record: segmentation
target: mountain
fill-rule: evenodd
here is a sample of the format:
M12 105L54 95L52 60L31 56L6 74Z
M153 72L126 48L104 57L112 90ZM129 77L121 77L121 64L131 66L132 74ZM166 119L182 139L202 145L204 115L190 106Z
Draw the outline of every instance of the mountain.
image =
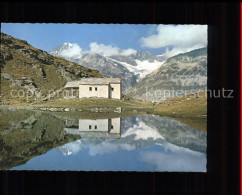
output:
M62 88L66 83L68 81L79 79L83 77L105 77L100 72L80 65L62 58L51 55L44 51L33 47L27 43L27 41L17 39L8 35L1 33L1 72L1 101L5 104L25 102L32 102L40 98L41 99L48 96L49 91L52 90L56 91ZM18 94L17 92L22 92Z
M123 66L119 63L118 62L114 62L110 59L101 55L93 53L89 54L85 54L80 58L71 60L74 61L77 63L82 64L87 67L90 68L100 71L102 74L110 76L115 78L117 77L121 77L122 79L122 85L124 90L129 88L135 84L136 82L137 76L131 73L127 68Z
M103 74L113 77L121 77L123 84L123 92L129 89L136 84L139 79L144 77L147 74L160 67L165 60L165 58L161 56L155 56L148 52L141 52L137 50L135 54L127 55L120 55L106 56L91 52L87 51L83 51L78 45L66 42L62 45L57 47L50 52L50 54L61 57L85 66L89 68L95 69L99 71Z
M58 46L50 52L51 55L63 57L68 60L71 60L76 61L84 55L84 51L76 44L68 43L70 42L66 42L62 45Z
M151 73L147 75L142 79L131 89L127 93L127 95L138 99L149 101L159 101L159 100L177 96L184 95L186 89L186 93L192 93L202 90L204 91L207 85L207 48L200 48L192 51L174 56L170 58L159 68ZM178 92L180 93L176 93L175 90L183 90Z

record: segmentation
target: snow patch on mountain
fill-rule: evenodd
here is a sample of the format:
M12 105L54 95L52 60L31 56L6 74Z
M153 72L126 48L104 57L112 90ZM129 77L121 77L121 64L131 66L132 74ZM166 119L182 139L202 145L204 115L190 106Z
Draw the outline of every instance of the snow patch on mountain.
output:
M129 70L131 72L138 76L138 80L144 77L153 71L159 68L165 61L160 62L160 61L155 60L152 62L150 62L147 60L142 61L137 59L135 61L137 64L137 66L132 65L125 62L123 62L113 59L110 57L105 57L108 59L112 61L115 66L117 66L117 62Z

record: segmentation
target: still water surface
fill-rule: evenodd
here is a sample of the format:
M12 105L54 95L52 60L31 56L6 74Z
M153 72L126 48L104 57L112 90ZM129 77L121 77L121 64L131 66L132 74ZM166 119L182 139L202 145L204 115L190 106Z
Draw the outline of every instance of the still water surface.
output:
M0 143L2 148L0 151L0 165L1 169L18 170L65 170L88 171L157 171L202 172L206 172L206 150L207 144L206 133L192 128L174 120L152 115L145 115L129 117L124 117L108 119L80 119L62 118L42 113L29 113L27 119L23 120L20 116L20 121L9 121L7 125L1 127ZM12 113L7 113L10 117Z

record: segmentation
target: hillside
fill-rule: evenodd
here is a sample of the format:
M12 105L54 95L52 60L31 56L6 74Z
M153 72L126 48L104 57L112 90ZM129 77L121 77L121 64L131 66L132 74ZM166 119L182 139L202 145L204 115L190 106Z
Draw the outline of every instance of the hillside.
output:
M8 35L1 33L1 101L5 104L15 104L28 102L29 103L39 100L47 96L50 89L55 91L62 88L66 83L68 81L79 79L83 77L105 77L96 70L84 67L78 64L71 62L59 57L53 56L42 50L33 47L27 43L27 41L17 39ZM33 97L29 97L27 99L27 90L30 96L34 93ZM24 90L18 93L16 93L20 90ZM17 91L11 91L16 89Z
M142 79L131 89L127 93L127 95L138 99L149 101L157 101L168 98L173 97L184 95L186 89L188 93L193 93L199 91L204 91L207 85L207 48L201 48L185 53L174 56L170 58L159 68L146 76ZM174 94L174 90L184 90L178 95Z

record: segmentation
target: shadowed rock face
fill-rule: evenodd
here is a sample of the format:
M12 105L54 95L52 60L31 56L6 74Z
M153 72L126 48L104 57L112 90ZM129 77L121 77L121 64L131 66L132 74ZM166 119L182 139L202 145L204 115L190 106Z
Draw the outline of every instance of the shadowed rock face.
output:
M65 122L51 115L39 112L30 111L22 110L11 111L7 110L1 110L0 115L0 120L2 125L0 127L0 169L3 170L25 163L29 160L34 157L45 153L51 149L69 142L79 138L78 136L66 135L64 130Z

